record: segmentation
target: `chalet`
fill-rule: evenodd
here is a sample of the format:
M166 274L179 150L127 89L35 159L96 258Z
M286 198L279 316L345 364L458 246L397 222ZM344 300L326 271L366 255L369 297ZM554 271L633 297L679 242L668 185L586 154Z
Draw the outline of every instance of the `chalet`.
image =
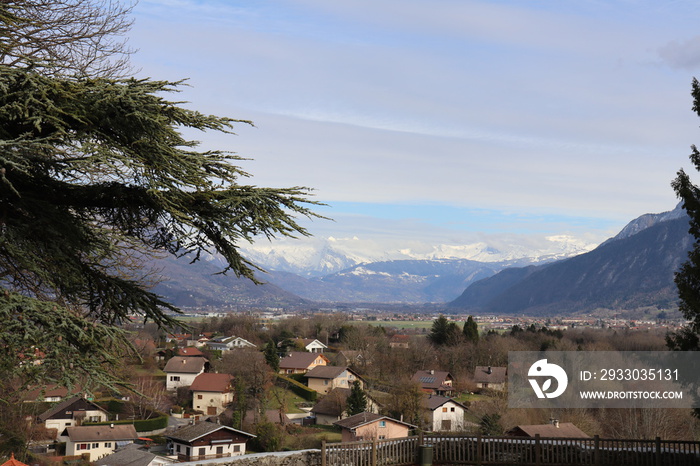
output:
M38 421L44 424L46 429L56 429L58 441L67 441L67 436L64 430L68 427L80 425L83 422L104 422L108 420L108 413L98 405L82 397L74 396L59 403L38 416Z
M341 428L341 442L351 442L363 440L380 440L407 437L410 429L415 429L416 426L382 415L367 412L363 412L333 423Z
M305 352L292 352L285 357L280 359L280 374L293 374L306 373L317 366L325 366L330 362L328 358L322 354Z
M450 396L453 392L453 381L454 379L449 372L430 370L418 370L413 376L411 380L419 384L421 388L421 390L429 394L445 396Z
M453 399L437 395L429 395L424 400L424 405L428 422L428 429L437 432L452 432L465 430L465 415L467 407Z
M478 366L475 368L474 381L477 387L481 389L487 389L503 391L506 387L507 377L507 367Z
M244 455L247 441L256 436L224 425L207 422L201 422L197 424L182 427L166 436L169 451L178 457L178 461L198 461L215 458L220 458Z
M561 423L554 418L551 423L538 425L519 425L506 432L506 435L518 437L529 437L533 438L537 435L547 438L591 438L572 423Z
M307 383L308 387L319 393L324 394L328 393L332 388L350 388L355 380L359 380L361 386L365 386L358 374L348 367L330 366L318 365L306 373Z
M324 349L328 347L317 339L296 338L294 339L288 339L281 341L277 344L278 348L285 348L292 347L309 352L314 353L323 353Z
M137 440L138 436L133 425L129 424L113 425L85 426L75 426L66 428L68 439L66 442L66 455L70 456L87 455L89 461L94 461L104 456L111 454L118 448L132 443Z
M193 409L198 410L208 415L218 415L224 412L226 408L233 400L232 386L233 376L229 374L207 373L201 373L195 378L190 387L193 397L192 405Z
M196 357L174 356L168 361L164 368L166 375L166 389L170 391L183 386L187 387L191 385L194 380L197 376L205 371L208 366L208 361L206 358Z
M340 366L348 366L369 365L369 362L366 358L361 351L353 350L343 350L337 353L335 363Z

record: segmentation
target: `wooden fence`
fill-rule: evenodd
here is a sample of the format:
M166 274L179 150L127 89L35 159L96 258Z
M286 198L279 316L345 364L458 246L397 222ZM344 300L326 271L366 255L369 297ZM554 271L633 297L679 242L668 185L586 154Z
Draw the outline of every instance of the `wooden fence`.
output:
M700 465L700 442L690 441L643 440L627 439L603 439L596 437L586 439L495 437L444 435L431 434L398 439L329 444L324 443L321 452L321 466L356 465L360 466L405 465L419 464L429 455L435 465L459 464L472 465L510 465L553 466L562 465L621 466L629 465L650 466L691 466Z

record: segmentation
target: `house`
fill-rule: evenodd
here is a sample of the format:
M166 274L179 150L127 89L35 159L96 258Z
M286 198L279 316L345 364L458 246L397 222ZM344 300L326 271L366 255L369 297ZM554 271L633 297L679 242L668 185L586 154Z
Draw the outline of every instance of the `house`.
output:
M359 380L361 387L365 385L357 373L348 367L330 366L325 366L321 365L315 367L306 373L307 382L307 386L319 393L324 394L328 393L332 388L350 388L355 380Z
M64 431L68 427L81 425L82 422L106 422L108 419L108 412L94 403L82 397L74 396L59 403L38 416L38 421L44 424L46 429L56 429L58 441L67 441L67 436Z
M306 373L317 366L325 366L330 362L328 358L322 354L305 352L291 352L285 357L280 359L280 374L291 374Z
M73 392L71 392L68 388L56 385L50 385L45 387L39 387L29 390L23 397L25 402L33 402L37 401L48 402L59 402L72 395L71 393L78 393L81 389L77 386L73 387Z
M201 422L197 424L182 427L166 436L169 451L178 457L178 461L199 461L214 458L219 458L244 455L247 441L256 436L224 425L207 422Z
M424 399L424 403L428 425L428 430L439 432L453 432L465 430L465 415L467 407L453 399L447 397L436 395L429 395Z
M489 389L502 391L506 389L507 375L507 367L477 366L475 369L474 378L477 388L484 389Z
M416 426L382 415L366 412L362 412L333 423L341 428L341 442L350 442L364 440L380 440L407 437L410 429L415 429Z
M66 442L66 455L70 456L87 455L89 461L94 461L104 456L111 454L118 448L134 442L138 437L133 424L126 424L118 425L112 424L110 425L88 426L75 426L66 428L68 439Z
M317 402L311 410L311 413L315 416L316 424L325 425L331 425L335 422L347 417L346 412L347 400L351 392L350 388L333 388L322 398ZM379 413L379 403L369 394L365 393L367 400L367 411L373 413Z
M520 437L529 437L533 438L537 435L547 438L591 438L572 423L561 423L553 418L551 423L538 425L519 425L506 432L506 435Z
M328 347L317 339L296 338L294 339L286 339L281 341L277 343L278 348L282 348L285 350L289 347L293 347L300 350L302 349L308 352L315 353L323 353L323 350Z
M430 370L419 370L414 375L411 380L419 384L422 390L427 393L435 395L450 396L453 392L453 378L449 372Z
M366 358L361 351L353 350L342 350L337 354L336 358L335 363L340 366L351 366L369 365L369 362Z
M410 336L401 334L394 334L389 340L389 346L392 348L402 348L406 349L409 348Z
M327 345L324 344L317 339L297 339L296 344L301 346L307 351L313 353L323 353L324 349L327 349Z
M175 390L179 387L186 387L191 385L194 380L199 374L203 373L208 366L208 361L206 358L196 357L174 356L168 361L163 369L166 374L166 390Z
M221 337L215 338L208 342L207 341L207 345L210 349L214 350L218 350L223 352L232 350L236 349L247 348L257 348L257 346L249 341L241 337L230 336L228 337Z
M163 456L159 456L144 449L143 445L132 444L124 447L111 454L104 457L96 461L96 466L162 466L174 463L175 460Z
M192 405L193 409L201 411L206 414L215 416L223 413L226 408L233 400L232 384L233 380L233 376L229 374L207 373L201 373L195 378L190 387L193 397Z

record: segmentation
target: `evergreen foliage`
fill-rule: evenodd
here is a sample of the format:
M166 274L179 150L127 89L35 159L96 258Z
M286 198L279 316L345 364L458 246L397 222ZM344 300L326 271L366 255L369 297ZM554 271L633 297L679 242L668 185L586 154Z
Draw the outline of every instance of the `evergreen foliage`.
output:
M464 325L463 329L463 333L465 338L468 342L477 343L479 339L479 332L477 324L471 315L469 315Z
M280 358L279 358L276 346L272 340L269 340L265 347L264 352L265 359L268 365L269 365L273 372L278 373L279 369Z
M79 79L46 77L31 70L0 66L0 272L2 276L0 302L3 378L21 371L26 378L72 385L80 380L83 386L99 383L110 385L118 382L108 368L123 355L125 338L118 326L136 314L167 328L177 322L171 315L177 309L146 289L151 279L140 267L142 257L155 251L198 259L204 254L220 253L229 264L223 271L253 279L256 267L239 253L238 244L260 237L307 235L306 231L296 223L294 215L315 216L305 205L309 192L305 188L271 189L238 183L248 175L234 164L240 158L222 151L196 152L196 142L185 140L178 130L182 127L230 132L234 123L248 122L201 114L164 99L162 94L176 90L178 83L145 80ZM18 363L37 354L45 360L41 367Z
M428 338L430 342L437 346L450 345L455 345L458 341L459 330L456 323L449 321L442 315L433 321L433 323Z
M351 416L367 411L367 398L365 393L359 381L355 380L351 388L350 394L347 399L346 404L346 410L347 416Z
M680 169L672 184L673 189L682 201L682 205L690 217L690 233L694 239L693 247L688 254L688 259L675 274L675 283L678 291L679 301L679 309L685 318L689 321L688 328L668 337L667 342L672 349L693 350L699 350L697 334L700 334L700 188L692 182L684 170ZM693 110L700 116L700 84L696 78L692 81ZM700 171L700 152L695 145L692 145L690 159L696 170Z

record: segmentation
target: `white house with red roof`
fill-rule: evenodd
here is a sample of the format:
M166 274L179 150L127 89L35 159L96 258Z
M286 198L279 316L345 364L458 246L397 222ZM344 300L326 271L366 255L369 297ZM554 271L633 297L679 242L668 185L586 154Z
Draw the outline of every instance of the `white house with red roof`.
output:
M208 373L202 373L197 376L190 387L193 397L192 405L193 409L198 410L207 415L215 416L224 412L229 404L233 401L233 396L232 385L234 377L230 374Z

